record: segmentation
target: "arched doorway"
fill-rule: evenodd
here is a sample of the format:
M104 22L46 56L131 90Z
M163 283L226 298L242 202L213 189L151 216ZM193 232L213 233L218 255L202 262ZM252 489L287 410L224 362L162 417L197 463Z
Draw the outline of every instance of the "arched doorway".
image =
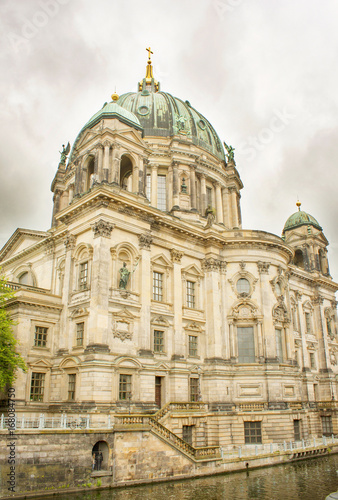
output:
M131 192L132 190L132 178L133 166L131 161L129 157L127 156L122 156L121 160L120 169L120 186L124 189Z
M104 441L99 441L92 447L93 469L95 471L104 470L108 470L108 465L109 451L108 444Z

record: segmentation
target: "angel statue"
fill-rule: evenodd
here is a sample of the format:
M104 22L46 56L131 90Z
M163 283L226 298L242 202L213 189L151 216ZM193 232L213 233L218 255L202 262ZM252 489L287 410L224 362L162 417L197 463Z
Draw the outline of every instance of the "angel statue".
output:
M69 141L66 148L65 145L62 145L62 151L60 153L61 157L60 160L60 164L65 164L67 156L68 156L70 149L70 144Z
M234 149L231 145L229 146L224 142L223 142L226 149L228 153L227 155L228 161L229 162L234 162L234 155L235 147Z

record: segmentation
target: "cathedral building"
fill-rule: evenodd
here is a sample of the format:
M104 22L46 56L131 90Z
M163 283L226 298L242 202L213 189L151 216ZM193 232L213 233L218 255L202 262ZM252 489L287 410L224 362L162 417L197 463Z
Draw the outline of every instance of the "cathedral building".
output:
M330 277L327 254L328 242L318 221L299 207L286 221L281 237L264 231L243 229L240 204L242 185L231 145L223 144L210 122L189 103L164 92L154 77L150 55L145 78L138 83L136 92L116 95L90 118L78 134L71 149L65 146L50 190L54 193L51 229L44 231L17 229L0 251L0 267L16 294L6 305L15 321L14 331L29 371L18 373L16 384L16 408L19 416L105 414L113 417L122 413L151 415L165 406L167 428L195 446L279 442L338 432L336 413L338 340L335 293L338 286Z

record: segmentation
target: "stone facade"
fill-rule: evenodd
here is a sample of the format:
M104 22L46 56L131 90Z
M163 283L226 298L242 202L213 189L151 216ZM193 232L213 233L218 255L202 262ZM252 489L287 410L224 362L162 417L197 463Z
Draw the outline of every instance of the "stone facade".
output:
M28 367L27 373L19 372L16 385L16 407L19 417L34 418L42 413L48 416L62 412L79 415L134 413L153 413L171 402L203 402L207 408L202 414L170 408L165 417L165 426L179 436L192 441L195 446L226 445L257 441L270 442L296 439L298 427L303 438L338 431L336 418L338 341L335 293L338 287L329 274L327 255L327 240L315 219L287 224L282 238L266 232L242 229L239 192L243 187L233 157L226 158L217 135L208 122L209 143L192 131L198 128L205 133L206 124L196 110L176 99L187 117L178 128L168 122L166 133L142 126L142 105L137 116L122 106L128 100L115 95L109 109L104 108L86 124L76 139L67 164L60 162L52 186L54 203L52 228L45 232L18 229L0 252L1 267L17 295L8 302L8 309L16 322L15 332ZM137 98L156 97L157 86L145 80ZM122 449L117 466L122 467L125 460Z

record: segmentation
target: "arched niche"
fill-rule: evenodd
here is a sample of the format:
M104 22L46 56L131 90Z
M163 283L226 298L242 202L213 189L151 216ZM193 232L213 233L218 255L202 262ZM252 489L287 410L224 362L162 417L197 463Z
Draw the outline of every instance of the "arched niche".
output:
M14 277L13 281L14 281L22 285L33 286L37 286L37 281L34 273L29 265L23 265L25 266L21 266L16 270L14 272Z
M94 156L90 155L86 161L86 186L85 191L88 191L92 186L95 180L95 176L94 172L95 168L95 160Z
M129 155L124 154L121 158L120 167L120 186L121 188L131 192L132 190L132 182L133 166L133 162Z
M99 441L94 444L94 445L92 449L92 467L93 471L106 470L108 470L109 452L109 447L106 441Z
M295 252L294 260L293 261L294 265L303 269L305 268L304 261L304 257L303 253L301 249L297 249Z

